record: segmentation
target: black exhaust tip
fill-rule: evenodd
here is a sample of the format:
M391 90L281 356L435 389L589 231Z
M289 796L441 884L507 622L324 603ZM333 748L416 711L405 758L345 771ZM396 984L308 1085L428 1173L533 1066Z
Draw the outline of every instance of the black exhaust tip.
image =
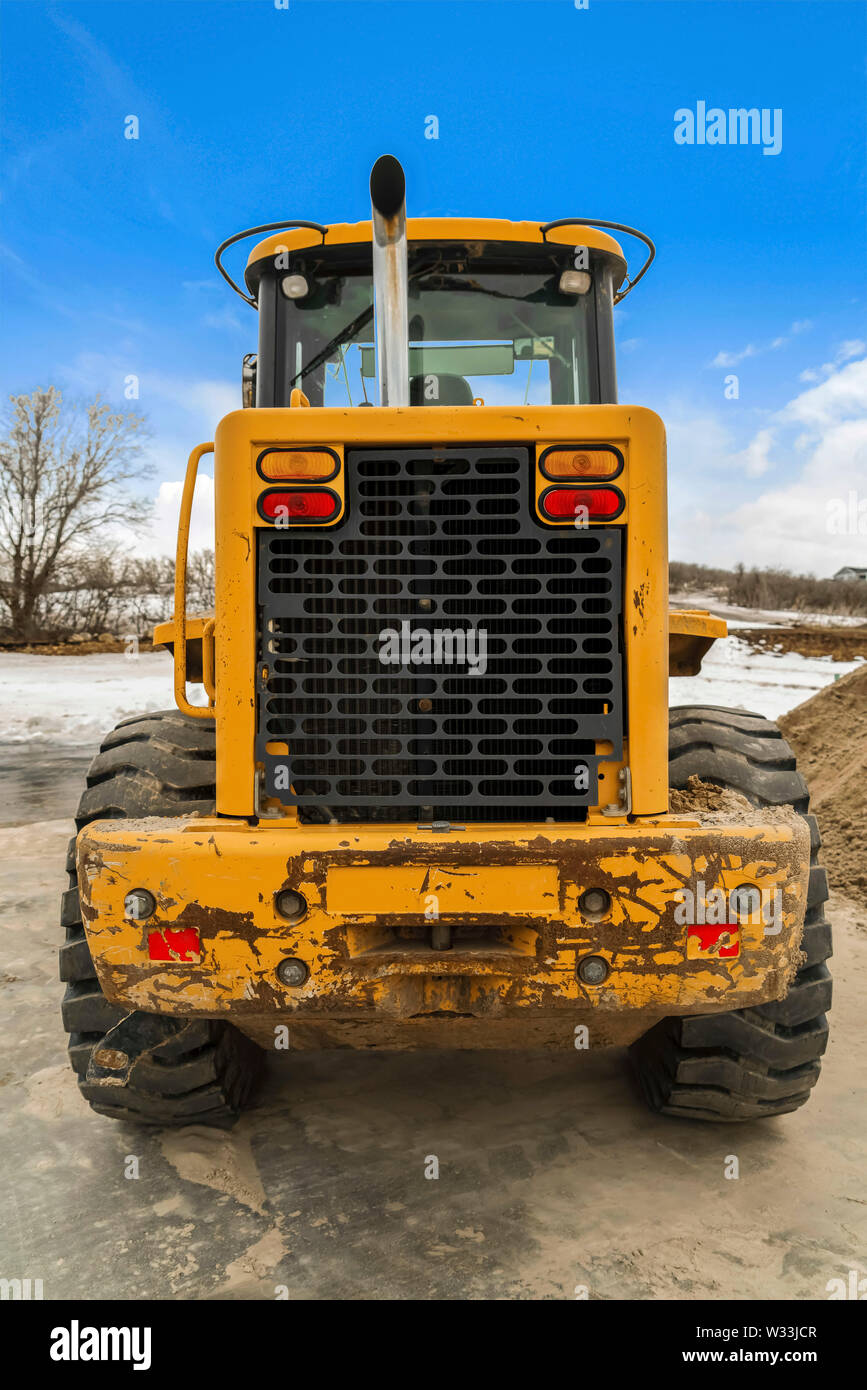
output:
M404 172L400 163L393 155L386 154L378 158L372 169L370 179L370 192L372 205L380 215L386 219L391 219L399 212L405 201L406 186Z

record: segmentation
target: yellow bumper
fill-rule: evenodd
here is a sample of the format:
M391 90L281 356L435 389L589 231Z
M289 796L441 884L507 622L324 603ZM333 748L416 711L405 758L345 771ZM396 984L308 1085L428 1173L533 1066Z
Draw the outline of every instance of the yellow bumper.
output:
M448 1021L448 1045L501 1046L571 1040L574 1023L592 1020L595 1042L628 1041L659 1016L740 1008L783 996L799 963L808 874L809 840L806 823L793 815L767 822L757 810L752 821L725 825L716 814L612 826L476 826L446 833L403 826L295 826L204 818L93 823L78 836L79 881L88 940L101 986L109 1000L126 1008L184 1016L230 1017L239 1027L273 1046L275 1024L288 1023L295 1044L306 1045L307 1032L331 1043L367 1031L372 1041L406 1046L389 1025L410 1022L420 1040ZM716 931L686 921L690 893L702 919L713 889L727 894L747 883L778 904L770 927L759 912L731 916ZM308 914L294 925L277 915L274 895L287 887L305 896ZM154 896L157 910L144 922L125 917L124 899L137 888ZM578 900L589 887L605 889L611 906L595 919L582 912ZM301 987L282 984L276 969L289 956L309 971ZM578 968L587 956L601 957L609 972L599 984L584 983ZM432 950L429 933L433 918L452 928L452 949Z

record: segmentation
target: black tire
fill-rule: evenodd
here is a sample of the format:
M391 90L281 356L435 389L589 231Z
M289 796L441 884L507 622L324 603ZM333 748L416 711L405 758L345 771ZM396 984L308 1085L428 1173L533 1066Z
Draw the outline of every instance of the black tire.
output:
M683 790L690 776L739 792L757 806L791 805L807 820L811 835L811 869L802 949L807 956L785 999L733 1012L664 1019L630 1047L630 1056L647 1102L653 1110L667 1115L714 1121L741 1121L787 1113L805 1104L817 1080L828 1037L827 1011L831 1000L831 977L825 962L832 953L831 930L823 911L828 895L827 875L816 859L821 842L816 818L808 813L809 793L792 751L775 724L757 714L710 706L671 708L670 713L670 785Z
M69 1056L82 1094L96 1113L119 1119L163 1126L197 1123L224 1126L233 1124L254 1086L263 1062L260 1049L228 1023L209 1020L181 1021L156 1015L139 1015L149 1031L148 1055L136 1066L129 1084L107 1087L86 1079L92 1052L128 1012L109 1003L103 995L92 962L80 911L73 837L69 843L66 868L70 880L62 898L61 922L66 938L60 950L60 978L67 986L62 1005L63 1024L69 1036ZM77 831L93 820L153 816L176 816L213 812L215 800L215 737L212 722L189 718L174 709L125 718L104 740L90 768L76 818Z

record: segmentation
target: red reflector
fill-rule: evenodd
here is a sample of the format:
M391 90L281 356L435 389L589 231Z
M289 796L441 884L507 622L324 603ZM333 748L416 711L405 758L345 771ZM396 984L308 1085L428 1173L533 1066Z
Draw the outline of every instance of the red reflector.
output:
M261 500L261 512L265 518L279 522L293 520L297 521L311 519L318 520L327 519L335 515L338 509L339 501L338 496L328 489L306 490L294 489L290 491L272 492L266 493Z
M151 930L148 935L148 953L151 960L188 962L197 961L201 958L201 948L199 930L191 927L181 928L165 928Z
M618 514L623 506L623 497L615 488L571 488L555 487L547 490L540 499L543 515L558 519L573 518L584 521L606 519Z
M689 925L687 931L688 959L694 959L702 955L717 955L721 958L739 957L740 952L740 922L709 926Z

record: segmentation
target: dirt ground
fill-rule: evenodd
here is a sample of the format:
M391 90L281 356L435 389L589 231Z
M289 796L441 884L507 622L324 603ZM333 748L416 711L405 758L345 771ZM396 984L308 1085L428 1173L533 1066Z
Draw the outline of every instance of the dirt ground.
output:
M42 655L80 657L84 655L115 653L123 653L129 649L130 639L123 639L107 635L105 638L95 638L84 641L42 642L25 644L8 642L0 643L0 651L21 653L29 655ZM146 638L142 645L151 646L150 639Z
M864 840L867 829L867 665L845 675L780 719L780 727L792 746L811 791L811 807L822 825L824 861L833 881L842 886L854 898L863 903L867 886L867 847Z
M736 637L748 642L754 649L785 652L795 652L807 657L826 656L841 662L867 658L867 624L843 627L808 625L744 628L734 630Z
M385 1054L336 1051L272 1059L260 1099L230 1135L195 1127L177 1132L146 1132L95 1117L83 1103L65 1061L56 974L57 896L69 822L55 818L35 831L27 825L0 830L0 910L3 931L2 992L0 1276L43 1278L45 1297L233 1299L573 1299L583 1287L593 1299L825 1299L828 1279L866 1271L864 993L867 986L867 914L838 895L834 904L836 998L830 1047L819 1086L806 1109L768 1122L729 1127L661 1119L646 1111L627 1072L623 1052ZM740 1177L725 1178L735 1156ZM435 1156L439 1178L425 1178Z

